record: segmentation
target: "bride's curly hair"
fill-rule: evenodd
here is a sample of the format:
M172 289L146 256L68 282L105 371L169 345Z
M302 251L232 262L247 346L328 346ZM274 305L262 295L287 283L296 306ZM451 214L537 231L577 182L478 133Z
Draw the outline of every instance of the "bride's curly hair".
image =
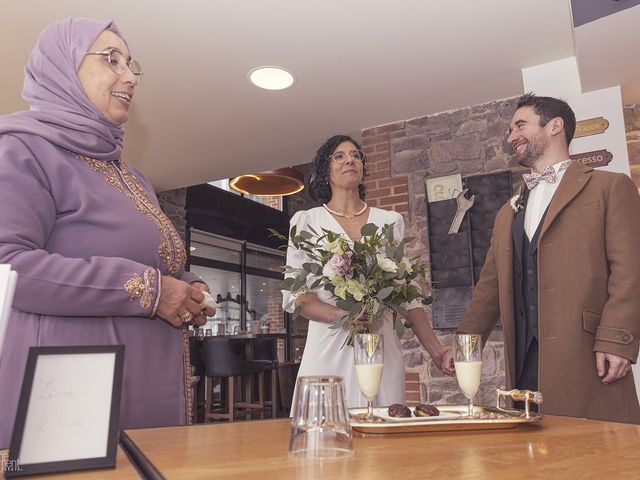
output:
M311 197L314 201L324 204L328 202L332 196L332 191L329 182L329 168L330 160L329 158L340 144L347 141L353 143L357 149L362 150L361 145L351 137L346 135L334 135L322 144L317 151L313 163L313 168L308 180L308 190ZM358 186L360 199L364 200L366 195L363 181ZM367 175L366 158L363 156L363 179Z

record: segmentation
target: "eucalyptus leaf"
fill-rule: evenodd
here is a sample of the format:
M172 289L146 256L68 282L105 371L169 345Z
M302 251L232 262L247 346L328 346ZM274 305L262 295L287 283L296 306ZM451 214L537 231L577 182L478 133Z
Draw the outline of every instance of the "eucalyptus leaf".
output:
M304 305L300 304L295 308L292 317L294 321L301 313L302 307Z
M408 315L408 311L403 307L399 305L397 305L391 304L391 308L396 312L401 315L405 317Z
M389 286L380 290L376 296L379 300L383 300L385 299L393 292L394 288L393 286Z
M386 237L388 241L392 241L394 239L394 235L393 226L395 223L393 223L389 225L385 232L385 237Z
M285 278L281 283L280 282L279 289L284 290L290 290L296 278L292 277L287 277L289 278Z
M349 313L353 315L358 314L362 311L363 306L362 302L356 302L351 308Z
M338 299L336 302L336 306L337 306L341 309L346 311L350 311L353 306L357 303L352 300L348 300Z
M366 223L361 229L361 236L365 237L369 237L375 235L378 229L378 227L373 223Z
M310 273L312 273L316 275L320 274L322 270L321 266L316 263L303 263L302 268L306 271Z
M403 338L404 332L404 327L403 323L396 318L395 320L394 318L394 325L396 334L399 339Z

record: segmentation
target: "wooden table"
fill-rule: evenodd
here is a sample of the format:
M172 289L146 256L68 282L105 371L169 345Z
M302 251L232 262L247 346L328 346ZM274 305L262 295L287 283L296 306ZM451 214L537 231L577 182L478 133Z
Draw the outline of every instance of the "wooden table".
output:
M518 479L522 478L567 479L640 479L640 426L561 417L547 416L540 425L525 425L508 430L453 432L437 432L418 434L354 436L355 454L350 458L322 462L290 458L287 453L290 421L286 419L135 430L125 432L136 446L166 479L252 479L265 480L314 479L455 479ZM88 478L121 479L138 478L136 472L119 448L117 469L88 471L36 478Z
M291 421L286 419L126 431L128 435L165 478L223 479L367 479L473 479L524 478L566 479L581 478L640 478L640 426L562 417L547 416L539 425L524 425L510 430L454 432L436 432L419 434L354 436L355 455L346 459L321 462L290 458L287 452Z
M25 477L16 477L19 478L50 479L107 480L120 480L139 479L140 477L136 469L131 463L121 447L118 447L116 458L116 469L105 469L87 470L72 472L65 472L57 474L47 475L41 475ZM8 454L8 450L0 450L0 467L4 467L7 464L6 459Z

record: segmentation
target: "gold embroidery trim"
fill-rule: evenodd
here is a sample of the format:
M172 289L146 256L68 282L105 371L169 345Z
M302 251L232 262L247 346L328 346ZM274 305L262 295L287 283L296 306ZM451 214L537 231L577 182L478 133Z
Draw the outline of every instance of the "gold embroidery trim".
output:
M188 331L188 327L185 326L181 329L183 358L183 372L184 396L185 406L186 424L190 425L194 423L193 419L196 413L193 409L193 401L192 380L190 360L190 349Z
M166 266L169 273L174 274L184 268L186 257L184 245L178 233L169 219L151 199L136 177L127 167L126 161L120 160L120 166L115 162L98 160L81 155L76 155L79 159L83 160L91 169L104 175L105 181L124 194L134 203L138 211L154 222L162 237L158 250L159 257Z
M141 307L146 310L150 308L154 299L154 287L157 275L156 270L152 268L148 268L144 270L142 277L137 273L124 284L124 289L129 295L129 301L139 300Z

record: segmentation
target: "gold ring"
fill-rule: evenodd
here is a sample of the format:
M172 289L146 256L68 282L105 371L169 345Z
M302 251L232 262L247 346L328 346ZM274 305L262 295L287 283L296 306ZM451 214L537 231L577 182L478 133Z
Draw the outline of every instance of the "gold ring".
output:
M183 314L179 317L182 319L183 323L189 323L193 318L192 312L188 311Z

